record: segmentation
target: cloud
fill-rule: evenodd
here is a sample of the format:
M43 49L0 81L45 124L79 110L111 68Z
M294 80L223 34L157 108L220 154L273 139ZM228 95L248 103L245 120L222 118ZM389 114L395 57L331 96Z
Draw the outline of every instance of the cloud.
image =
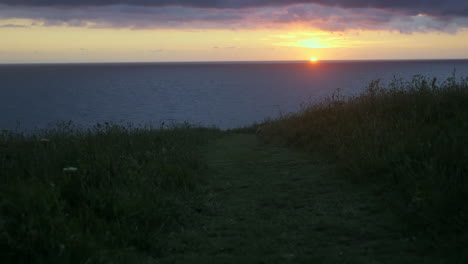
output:
M378 30L397 30L405 33L434 31L455 32L461 28L468 28L468 1L454 0L438 1L430 0L268 0L81 0L0 0L0 18L20 18L31 19L42 26L58 26L104 28L156 29L167 28L206 29L214 28L233 29L277 28L295 24L332 31L341 31L351 29Z
M468 2L465 0L446 0L444 1L436 0L340 0L0 0L0 4L15 6L50 7L81 7L122 5L133 6L156 7L178 6L185 7L227 9L232 9L260 7L289 6L299 4L315 4L325 6L348 8L366 8L389 9L402 10L411 14L424 13L428 15L441 16L468 16Z
M25 25L10 24L6 24L4 25L0 25L0 28L23 28L30 27Z

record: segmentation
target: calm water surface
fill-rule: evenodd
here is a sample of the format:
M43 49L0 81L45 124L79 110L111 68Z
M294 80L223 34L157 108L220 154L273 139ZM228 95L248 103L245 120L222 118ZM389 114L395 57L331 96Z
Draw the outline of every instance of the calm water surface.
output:
M451 76L455 68L458 76L468 76L468 60L453 60L449 61L398 61L348 62L243 63L102 64L34 65L0 65L0 129L10 129L27 130L44 128L58 121L72 120L82 126L90 126L96 123L105 121L143 123L158 126L162 122L166 123L187 121L194 124L215 125L221 128L230 128L246 125L285 113L297 111L301 103L319 100L340 87L345 94L360 92L372 80L381 78L385 81L391 81L393 76L409 80L414 75L419 74L444 80Z

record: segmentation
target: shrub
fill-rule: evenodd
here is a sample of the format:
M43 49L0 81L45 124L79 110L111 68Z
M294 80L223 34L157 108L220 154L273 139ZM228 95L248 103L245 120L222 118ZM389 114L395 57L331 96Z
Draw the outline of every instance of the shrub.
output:
M453 77L440 84L436 79L429 80L421 76L415 76L411 82L395 80L387 87L382 87L379 80L373 81L362 94L344 98L338 91L322 103L306 106L299 112L262 125L263 140L283 142L290 145L299 146L313 152L317 152L338 162L342 171L357 183L376 182L384 185L395 194L396 198L392 201L400 214L410 223L413 231L433 234L441 237L454 236L459 244L461 238L467 246L468 214L468 79L457 80Z
M35 134L29 135L4 131L0 136L0 251L3 263L70 263L101 262L105 260L121 261L158 256L166 236L184 224L184 219L190 211L190 203L196 202L193 195L205 166L199 156L198 146L216 134L216 130L191 127L187 125L159 130L143 127L125 126L107 123L98 125L88 130L79 129L71 123L61 123L57 127Z

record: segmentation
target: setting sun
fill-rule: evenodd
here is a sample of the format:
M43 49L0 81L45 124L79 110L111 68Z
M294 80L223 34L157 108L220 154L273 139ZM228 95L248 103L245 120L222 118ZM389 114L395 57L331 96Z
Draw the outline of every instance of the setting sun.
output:
M311 58L310 60L311 62L315 62L319 60L316 58Z

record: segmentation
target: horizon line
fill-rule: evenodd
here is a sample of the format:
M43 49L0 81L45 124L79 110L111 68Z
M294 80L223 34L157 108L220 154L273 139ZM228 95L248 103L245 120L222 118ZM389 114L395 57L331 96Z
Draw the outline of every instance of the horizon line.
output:
M232 60L224 61L218 60L220 61L113 61L91 62L6 62L4 63L0 62L0 66L17 65L65 65L63 64L72 65L88 65L93 64L97 65L102 64L225 64L248 63L311 63L311 60L261 60L257 61L253 60L252 61L240 60ZM419 59L356 59L334 60L321 60L319 59L312 63L329 62L385 62L385 61L389 62L394 61L394 62L415 61L459 61L468 60L468 56L467 58L441 58Z

